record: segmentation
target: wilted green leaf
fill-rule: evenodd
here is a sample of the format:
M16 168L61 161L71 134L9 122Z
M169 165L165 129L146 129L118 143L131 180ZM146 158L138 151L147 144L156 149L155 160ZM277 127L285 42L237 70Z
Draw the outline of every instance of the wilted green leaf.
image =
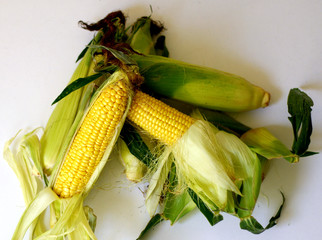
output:
M292 123L294 138L292 149L294 153L301 156L305 156L305 152L306 152L309 146L310 142L310 137L312 133L312 125L311 114L312 108L311 108L314 104L312 99L305 93L297 88L294 88L290 90L287 103L288 105L288 111L292 117L289 117L290 122Z

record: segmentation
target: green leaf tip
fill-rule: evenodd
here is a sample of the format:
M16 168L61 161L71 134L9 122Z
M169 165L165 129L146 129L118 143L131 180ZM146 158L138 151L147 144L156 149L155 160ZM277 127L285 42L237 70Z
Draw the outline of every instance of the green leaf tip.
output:
M312 99L304 92L297 88L292 88L289 93L287 103L288 107L288 111L291 116L289 118L293 128L294 139L292 147L292 152L302 157L309 156L307 155L312 155L312 152L306 153L310 143L310 138L313 130L312 123L311 114L312 108L314 104Z
M282 210L284 206L285 202L285 197L283 193L281 191L282 199L282 203L277 212L269 221L268 225L264 228L253 216L251 216L241 219L240 224L240 228L248 231L254 234L259 234L271 228L277 224L277 220L280 218Z
M82 51L77 58L76 63L84 57L90 45L93 43L94 39L92 39L86 46Z
M76 80L67 86L57 98L53 101L52 105L56 104L58 102L67 96L71 93L77 90L91 82L97 79L103 75L103 73L98 73L84 78L80 78Z
M155 161L155 157L148 147L144 142L140 135L134 127L128 123L125 123L122 129L121 134L122 139L124 140L128 147L131 153L146 165L150 168Z
M140 234L138 238L135 240L142 240L145 235L150 229L154 227L165 219L163 217L161 214L157 214L153 216L150 220L145 228Z
M213 212L197 195L193 190L189 189L188 188L188 192L191 198L197 206L201 212L206 218L212 227L213 226L223 220L223 216L221 214Z

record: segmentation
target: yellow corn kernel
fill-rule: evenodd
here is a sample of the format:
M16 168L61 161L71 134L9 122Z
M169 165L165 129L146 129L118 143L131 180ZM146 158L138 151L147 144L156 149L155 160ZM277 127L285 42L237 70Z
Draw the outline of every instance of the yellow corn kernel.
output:
M106 148L113 137L116 127L120 121L126 108L129 95L129 88L125 80L120 80L103 89L84 119L70 146L55 182L53 189L60 197L65 198L72 197L73 195L82 191L86 185L99 162L103 156ZM115 97L119 99L119 101L115 101Z
M127 116L130 121L141 128L146 131L155 138L168 145L174 144L189 128L196 120L187 115L182 113L177 110L158 100L140 91L136 91L128 116Z

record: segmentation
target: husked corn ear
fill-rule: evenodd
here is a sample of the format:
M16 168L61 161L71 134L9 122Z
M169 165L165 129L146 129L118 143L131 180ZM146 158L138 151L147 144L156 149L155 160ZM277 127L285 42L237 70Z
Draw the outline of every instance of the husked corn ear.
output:
M128 116L129 120L146 131L151 135L157 139L168 145L174 144L189 128L196 120L185 114L184 114L162 102L138 90L135 94Z
M70 146L55 182L53 189L60 197L65 198L71 197L75 194L81 192L86 185L98 164L102 158L106 149L114 134L116 127L120 121L126 108L129 94L129 86L125 80L120 80L104 88L88 112L83 121Z

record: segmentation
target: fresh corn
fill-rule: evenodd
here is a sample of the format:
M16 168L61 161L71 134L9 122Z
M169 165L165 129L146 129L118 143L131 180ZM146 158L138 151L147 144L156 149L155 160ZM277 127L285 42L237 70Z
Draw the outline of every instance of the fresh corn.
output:
M35 221L39 221L40 217L50 205L50 229L38 231L37 234L39 240L52 238L59 239L80 239L97 239L93 233L95 222L95 215L89 216L88 209L84 208L83 201L97 180L109 157L116 143L124 123L130 107L133 95L132 84L126 73L120 70L109 76L103 84L95 92L87 106L86 111L80 110L75 119L57 157L56 164L51 175L48 185L37 194L27 207L16 228L13 239L22 239L26 232Z
M140 68L141 73L145 79L144 85L149 89L160 95L190 103L200 107L231 112L236 112L252 110L261 107L265 107L269 104L270 96L265 90L252 84L245 79L239 76L214 69L194 65L168 58L159 56L154 56L157 54L155 41L153 38L154 33L151 27L152 21L149 17L141 17L133 26L134 30L129 38L131 47L142 54L133 56ZM163 43L163 50L167 49ZM162 30L162 26L158 26Z
M76 134L65 157L65 158L55 182L53 189L60 197L65 198L71 197L75 194L81 192L84 188L88 181L104 154L106 148L113 137L117 126L122 118L127 106L130 88L127 82L123 79L116 82L103 89L99 96L94 103L84 119L82 124Z
M176 60L164 57L150 55L146 56L138 55L132 55L139 66L141 75L145 78L144 86L150 90L162 96L178 100L189 103L193 105L210 109L231 112L238 112L247 111L268 106L270 99L270 94L261 88L252 84L242 77L210 68L193 65Z
M175 163L177 168L179 185L186 185L194 191L214 210L222 209L223 210L227 209L230 200L228 192L241 193L234 181L250 178L254 171L253 167L255 162L258 162L256 155L250 151L246 145L239 140L236 136L220 131L206 121L186 115L158 100L140 91L136 91L128 116L129 121L134 125L142 129L168 147L164 151L159 160L156 172L152 177L146 200L148 212L152 215L156 210L161 191L172 161ZM234 147L238 145L238 151L220 143L226 139L234 143Z

